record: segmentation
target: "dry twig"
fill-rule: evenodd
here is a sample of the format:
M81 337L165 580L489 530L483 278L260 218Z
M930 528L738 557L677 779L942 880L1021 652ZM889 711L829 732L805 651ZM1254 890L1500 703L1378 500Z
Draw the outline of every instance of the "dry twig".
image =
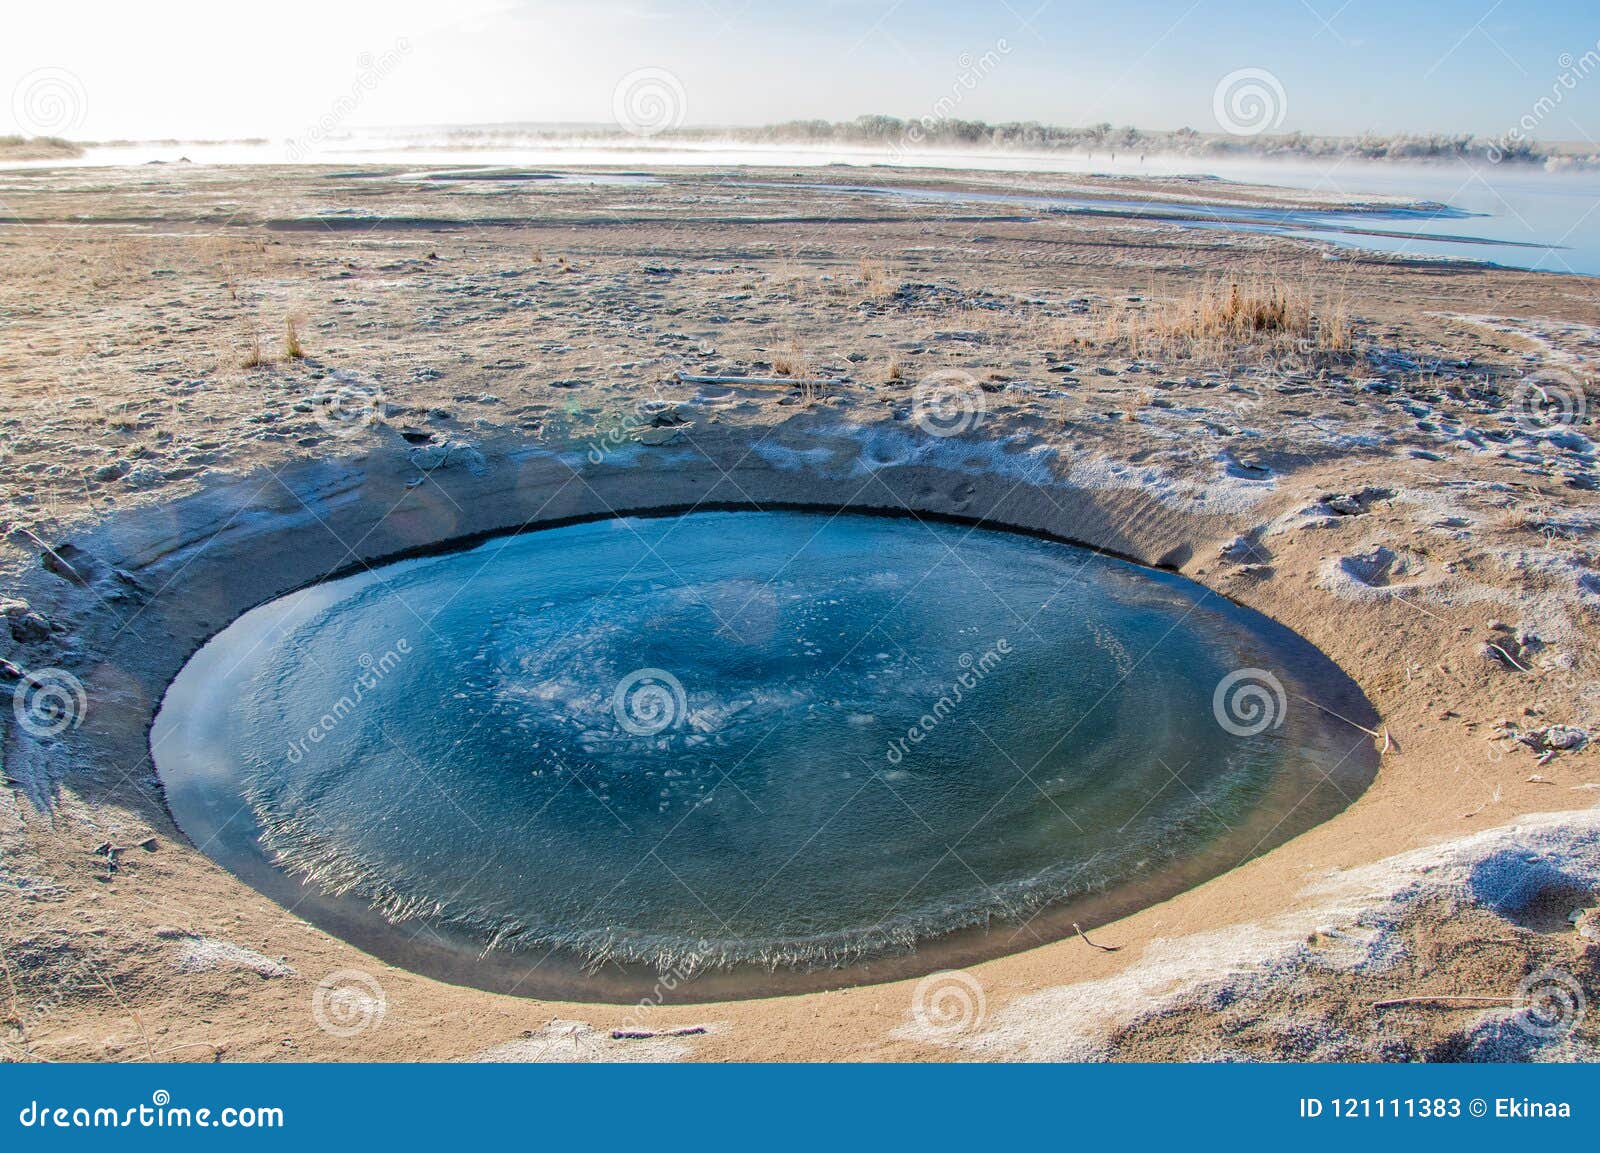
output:
M1099 944L1091 940L1077 922L1073 922L1073 928L1081 939L1087 944L1093 948L1107 952L1112 952L1119 951L1122 946L1118 945L1115 946Z

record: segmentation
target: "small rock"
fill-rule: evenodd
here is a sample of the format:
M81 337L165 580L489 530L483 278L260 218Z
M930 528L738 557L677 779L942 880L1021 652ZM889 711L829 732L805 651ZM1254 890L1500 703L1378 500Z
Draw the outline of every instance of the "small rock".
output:
M50 631L48 620L39 614L31 612L16 614L7 614L13 639L20 644L34 643L48 639Z
M32 610L27 601L11 598L0 598L0 614L7 619L13 639L20 644L34 643L48 638L50 631L50 623L44 616Z
M1541 735L1545 746L1552 749L1567 750L1577 748L1587 742L1589 735L1586 730L1570 726L1556 725L1545 729Z
M1272 475L1272 470L1265 464L1255 460L1238 458L1228 452L1223 452L1220 456L1226 474L1232 477L1246 479L1260 479Z
M1578 935L1582 939L1586 941L1600 942L1600 909L1591 908L1587 910L1575 910L1575 918L1573 922Z
M654 427L661 428L691 423L694 410L690 405L680 404L670 407L663 408L652 413L650 424Z
M471 445L461 441L450 441L440 444L429 444L418 448L409 455L412 465L427 473L442 468L464 467L475 475L482 475L487 472L487 462L481 452Z
M144 491L160 485L165 482L165 477L160 470L149 464L143 463L133 468L123 478L124 487L137 491Z
M635 434L635 440L642 445L651 446L662 446L671 444L681 438L683 426L655 427L640 428Z
M1255 558L1256 550L1247 537L1241 535L1236 537L1220 549L1218 554L1220 558L1231 563L1243 563Z

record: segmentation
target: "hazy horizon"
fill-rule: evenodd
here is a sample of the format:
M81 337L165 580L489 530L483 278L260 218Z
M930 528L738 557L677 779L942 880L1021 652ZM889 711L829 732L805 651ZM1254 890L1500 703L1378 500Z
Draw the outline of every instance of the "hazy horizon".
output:
M429 133L493 134L522 132L597 139L635 135L612 119L581 121L514 120L359 124L341 125L341 131L362 139L410 133L423 138ZM749 146L746 134L811 122L809 119L744 123L686 124L660 132L662 145L691 136L705 143L725 143L731 146ZM117 136L97 139L80 134L61 138L86 147L113 144L175 143L205 145L256 141L271 144L295 140L288 132L279 134ZM1600 151L1600 139L1537 137L1537 144L1550 151ZM1382 133L1363 130L1349 133L1303 134L1310 140L1356 139L1366 133L1381 138L1456 134L1421 131ZM1176 130L1106 120L1119 132L1130 128L1157 138L1173 135ZM1033 120L1040 127L1077 131L1090 129L1092 125ZM853 116L821 122L843 126L861 118L892 115L871 109ZM930 141L922 145L926 150L955 149L960 145ZM1217 128L1197 133L1202 138L1226 138L1231 134ZM1281 129L1270 134L1270 139L1289 136L1293 130ZM803 147L799 142L783 141L791 147ZM994 126L1030 121L995 122ZM901 118L909 125L916 122L911 118ZM649 145L646 138L638 144Z
M1204 134L1471 134L1597 145L1590 127L1600 122L1600 20L1570 0L1526 10L1489 0L1301 1L1137 0L1111 12L1058 0L967 6L932 0L828 0L776 9L725 0L458 0L357 0L336 6L300 0L222 10L190 0L169 0L135 11L96 0L68 0L11 14L0 67L11 115L0 131L86 140L292 138L316 128L527 125L618 126L641 135L676 127L746 128L797 120L845 121L866 113L918 120L1030 121L1072 127L1106 122L1159 132L1188 127Z

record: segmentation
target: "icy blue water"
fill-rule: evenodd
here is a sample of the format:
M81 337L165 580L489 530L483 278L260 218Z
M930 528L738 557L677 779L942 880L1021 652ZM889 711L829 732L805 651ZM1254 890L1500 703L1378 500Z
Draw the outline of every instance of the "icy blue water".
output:
M1600 214L1592 211L1600 194L1600 177L1591 172L1552 173L1509 165L1353 165L1341 172L1334 166L1281 161L1249 167L1223 168L1236 178L1309 190L1335 197L1373 197L1375 202L1351 209L1258 207L1234 203L1194 203L1161 198L1074 196L1034 193L818 183L806 186L816 190L944 204L989 204L1059 214L1158 221L1193 228L1264 232L1414 258L1465 260L1540 271L1600 276ZM1379 197L1406 197L1416 204L1386 203ZM1191 195L1204 195L1204 184L1186 188Z
M1313 706L1332 671L1292 635L1188 582L1049 541L943 523L791 512L715 512L675 518L611 520L517 536L327 584L253 610L204 649L173 686L152 739L179 823L209 851L253 880L249 859L369 909L402 936L435 926L469 949L492 943L510 952L555 948L579 964L604 959L660 968L829 967L907 950L973 926L1017 924L1040 911L1088 899L1138 905L1226 868L1341 808L1371 774L1366 737ZM1217 721L1216 686L1242 669L1269 670L1282 688L1260 733Z

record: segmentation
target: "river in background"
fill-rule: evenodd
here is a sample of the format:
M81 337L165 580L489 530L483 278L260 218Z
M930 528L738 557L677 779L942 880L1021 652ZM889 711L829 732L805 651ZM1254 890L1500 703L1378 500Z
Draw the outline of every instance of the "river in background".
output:
M308 152L278 144L140 144L92 149L69 165L131 165L187 158L195 163L276 164L296 161L327 164L484 165L565 169L618 166L631 168L726 167L830 171L820 183L850 187L853 179L831 179L843 165L869 172L875 167L1126 176L1198 176L1308 190L1339 199L1397 198L1430 208L1360 213L1297 210L1287 219L1261 219L1248 212L1178 212L1175 221L1190 226L1266 231L1338 245L1428 258L1484 261L1509 267L1600 276L1600 171L1556 172L1526 165L1457 162L1430 164L1327 159L1239 159L1110 152L1087 155L973 151L665 143L530 136L491 148L452 145L448 129L433 134L358 136ZM1088 212L1108 207L1069 197L1046 198L1033 194L1015 199L1043 210ZM1129 201L1111 202L1114 212L1146 218L1173 218L1173 202L1162 199L1128 210ZM13 167L49 167L51 162L31 162Z

